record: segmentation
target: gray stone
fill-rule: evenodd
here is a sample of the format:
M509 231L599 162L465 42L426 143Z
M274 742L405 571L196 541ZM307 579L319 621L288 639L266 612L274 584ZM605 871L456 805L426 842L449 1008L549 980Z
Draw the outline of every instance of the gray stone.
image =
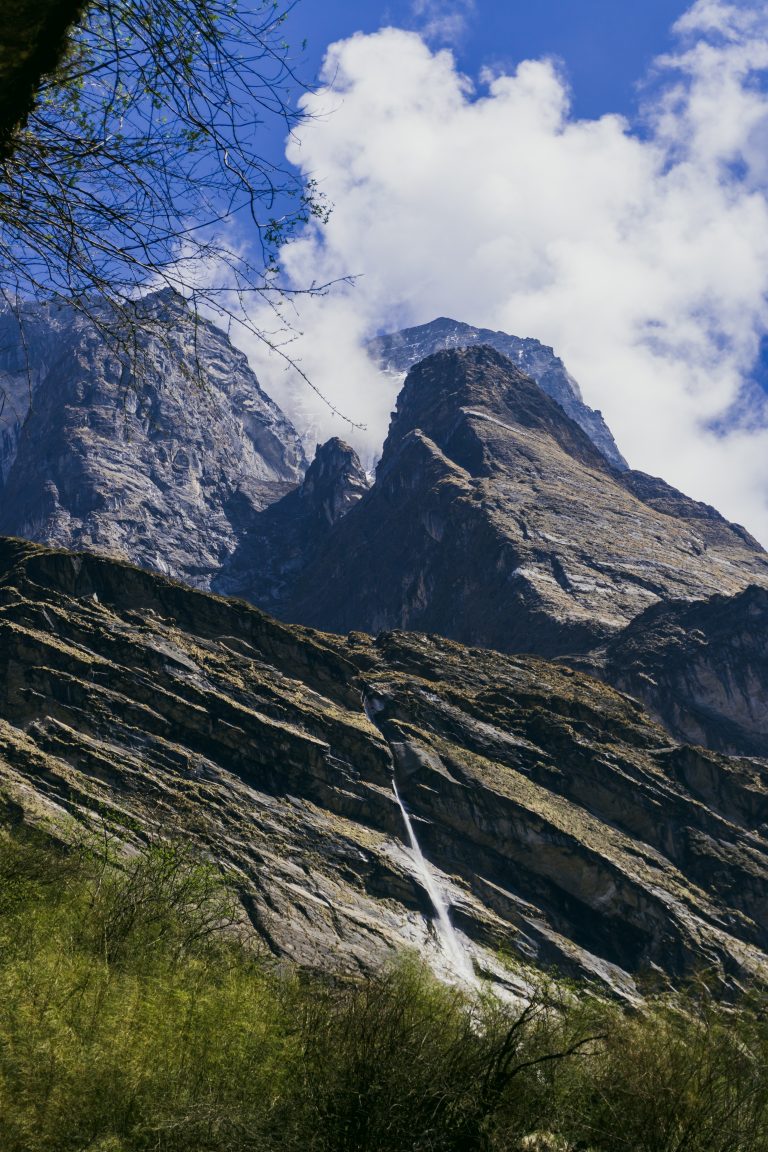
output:
M573 663L636 697L678 738L723 751L761 757L768 757L768 589L752 586L733 596L716 595L705 600L661 602L640 614L602 648Z
M621 470L628 467L599 411L591 409L584 403L579 386L552 349L533 338L521 338L499 331L476 327L444 317L428 323L378 337L368 343L369 355L387 372L405 375L415 364L438 351L483 345L492 347L510 359L516 367L536 381L545 392L560 404L566 413L577 423L613 466Z
M438 633L472 645L551 656L586 651L623 629L631 619L660 600L702 599L717 593L735 594L750 584L768 587L768 556L741 526L730 524L713 509L642 473L615 470L565 410L498 352L483 346L435 353L411 370L399 398L373 486L329 532L324 546L297 576L279 611L287 619L337 631L406 628ZM257 572L248 596L259 602Z
M253 518L235 551L211 583L214 591L231 595L242 595L268 610L279 612L291 594L297 578L311 567L327 543L331 529L361 498L369 489L368 479L354 450L337 437L316 448L315 457L300 485Z
M70 309L28 309L19 322L7 312L0 319L0 393L4 400L0 421L0 523L3 532L53 544L115 555L205 588L244 535L253 516L302 480L306 463L295 429L262 390L244 358L216 326L195 316L179 296L166 290L137 303L143 322L134 354L105 338L97 324Z
M748 984L764 984L768 967L768 796L764 764L679 745L632 699L580 672L531 656L505 656L418 634L335 637L278 622L243 602L221 599L114 561L0 539L0 800L17 815L61 837L106 818L110 833L134 844L137 835L181 834L229 870L256 932L276 956L347 976L374 968L403 948L414 948L440 971L446 971L431 902L408 842L392 784L395 777L432 875L452 907L452 919L478 970L504 986L520 989L535 966L589 979L602 991L634 997L636 976L651 970L682 982L706 968L710 980L734 994Z

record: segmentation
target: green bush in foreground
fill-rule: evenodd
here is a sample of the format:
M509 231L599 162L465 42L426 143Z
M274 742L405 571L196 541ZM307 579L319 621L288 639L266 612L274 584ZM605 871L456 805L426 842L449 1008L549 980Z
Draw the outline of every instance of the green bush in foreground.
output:
M437 983L411 959L377 977L344 985L279 971L248 949L231 929L237 909L215 872L177 844L159 844L119 864L91 851L61 852L36 836L0 834L0 1149L4 1152L278 1152L568 1152L751 1152L768 1148L768 1033L757 1009L726 1012L704 995L653 1003L643 1014L628 1014L585 995L556 1005L543 989L525 1010L502 1005L493 996L469 998Z

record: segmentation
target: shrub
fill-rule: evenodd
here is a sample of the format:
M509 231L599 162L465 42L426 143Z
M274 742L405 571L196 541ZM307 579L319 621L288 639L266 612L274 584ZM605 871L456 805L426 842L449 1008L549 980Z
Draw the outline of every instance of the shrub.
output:
M629 1012L575 989L562 994L543 980L524 1007L442 986L412 957L371 978L343 982L278 969L261 959L237 930L238 904L214 868L177 843L158 843L127 859L89 848L66 852L32 833L0 832L0 1149L7 1152L533 1152L768 1152L768 1029L760 995L736 1009L719 1006L705 990L648 1002L641 1011Z

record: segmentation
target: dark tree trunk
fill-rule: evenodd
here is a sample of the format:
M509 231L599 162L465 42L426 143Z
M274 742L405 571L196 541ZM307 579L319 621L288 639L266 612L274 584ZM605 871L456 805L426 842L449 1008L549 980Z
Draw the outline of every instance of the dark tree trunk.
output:
M0 0L0 160L5 160L12 153L13 131L23 124L32 107L43 77L59 63L65 48L67 32L80 17L86 5L86 0Z

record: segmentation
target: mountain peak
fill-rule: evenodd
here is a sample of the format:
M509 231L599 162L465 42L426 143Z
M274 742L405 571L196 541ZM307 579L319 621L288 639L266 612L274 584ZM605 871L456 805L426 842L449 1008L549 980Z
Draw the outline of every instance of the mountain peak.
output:
M289 620L338 631L404 628L438 633L471 645L550 656L586 651L605 642L656 601L739 593L749 582L768 587L768 557L743 530L658 480L612 467L579 425L525 373L495 348L483 345L438 351L411 368L398 400L373 487L332 529L281 596L280 611Z
M356 503L369 487L368 479L357 455L353 448L339 438L335 437L316 447L315 458L309 467L299 490L299 496L306 507L314 510L332 525Z
M446 317L440 317L428 323L377 337L368 344L368 354L384 370L391 373L405 373L416 364L436 352L446 349L474 348L484 344L492 347L538 384L545 393L555 400L583 431L613 467L622 472L628 468L600 412L592 409L584 403L579 386L552 348L531 337L522 338L500 331L477 327Z
M487 344L435 352L410 370L398 400L383 453L383 463L406 434L418 428L431 439L449 456L473 475L485 475L494 464L483 447L478 421L545 432L574 458L601 471L610 470L607 461L585 433L535 381L510 362L509 358Z

